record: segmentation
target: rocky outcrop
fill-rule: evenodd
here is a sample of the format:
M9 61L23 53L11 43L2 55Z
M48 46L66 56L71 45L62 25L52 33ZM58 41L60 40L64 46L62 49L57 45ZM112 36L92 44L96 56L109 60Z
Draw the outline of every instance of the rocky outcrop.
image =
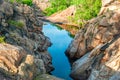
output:
M45 74L50 72L54 69L52 65L52 59L47 50L48 47L51 46L51 43L48 37L45 36L42 32L42 27L43 23L42 21L38 19L39 14L40 14L34 5L33 6L32 8L29 6L21 4L15 3L10 3L4 0L0 0L0 39L4 39L4 43L0 43L0 80L2 79L3 80L32 80L41 74ZM55 80L57 80L56 78Z
M66 51L66 55L70 58L71 61L73 61L71 74L70 74L72 78L73 78L76 80L119 80L120 78L118 75L119 75L120 66L119 61L120 63L120 54L119 50L120 46L119 47L120 37L120 8L118 7L120 4L120 2L117 0L104 0L103 3L104 1L103 7L105 4L111 3L105 8L109 8L112 5L116 6L115 8L111 10L103 11L101 9L102 13L99 16L95 18L90 20L86 23L85 27L80 30L79 31L76 35L74 39Z
M102 5L101 9L99 13L99 15L103 14L109 10L112 10L119 9L120 5L119 6L120 2L119 0L114 1L116 0L102 0Z
M33 3L39 8L41 8L39 9L43 11L50 6L50 4L49 0L32 0Z
M58 12L54 14L47 18L49 20L52 22L57 23L67 24L68 23L69 25L69 20L68 19L71 15L71 17L75 15L76 7L73 5L71 6L70 7L66 9L61 12Z
M34 79L37 80L62 80L64 79L59 79L56 77L46 74L43 74L38 76Z

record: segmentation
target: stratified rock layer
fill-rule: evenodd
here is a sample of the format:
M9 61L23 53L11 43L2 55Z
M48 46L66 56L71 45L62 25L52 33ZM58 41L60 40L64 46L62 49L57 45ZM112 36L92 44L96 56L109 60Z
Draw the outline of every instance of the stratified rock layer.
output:
M76 35L74 39L66 51L66 55L71 59L69 60L74 60L72 66L71 77L75 79L76 80L120 80L120 77L118 76L120 73L120 63L119 65L120 59L120 21L120 6L119 8L120 2L117 0L103 0L104 4L102 4L102 8L108 9L109 10L105 10L101 9L101 11L98 17L95 18L88 21L84 28L79 31ZM112 8L109 7L113 6L112 7Z

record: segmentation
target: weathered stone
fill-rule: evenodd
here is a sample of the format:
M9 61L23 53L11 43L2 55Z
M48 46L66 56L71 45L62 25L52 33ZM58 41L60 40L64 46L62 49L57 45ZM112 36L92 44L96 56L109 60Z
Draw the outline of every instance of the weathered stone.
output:
M37 76L34 80L64 80L59 78L46 74L41 75Z
M29 80L33 80L34 73L36 72L34 65L34 57L31 55L27 55L25 59L20 65L18 68L18 74L17 79L20 80L20 79L27 80L28 79Z
M110 11L110 13L108 12L107 14L103 14L107 17L105 17L107 21L111 20L113 22L107 22L107 25L106 22L104 23L100 21L104 19L102 18L101 17L101 16L93 20L88 23L87 22L87 26L85 26L84 31L82 30L81 30L77 33L81 35L79 35L75 36L75 40L71 43L67 51L66 50L66 55L67 53L70 57L71 58L79 58L87 52L93 49L100 44L106 43L106 42L110 41L113 37L114 35L119 34L119 23L117 22L116 24L116 20L117 21L120 21L113 17L116 15L118 15L118 11L120 10L116 10L116 11L112 13ZM111 17L109 17L106 15L111 14L112 14ZM75 50L74 52L74 56L72 50L74 49ZM85 30L87 32L84 32ZM95 22L94 24L92 23ZM97 24L96 22L97 20Z
M9 45L10 44L0 44L0 60L2 63L1 62L1 67L10 73L15 74L17 73L17 68L21 61L24 57L25 54L26 56L26 53L21 47ZM5 64L6 65L3 64L4 62Z
M120 73L120 72L115 73L112 77L111 76L109 80L120 80L120 75L119 77Z
M102 0L102 6L105 6L109 4L115 0Z
M54 70L54 69L51 63L52 58L51 58L49 53L46 51L45 52L41 52L36 55L36 58L41 59L43 60L44 66L46 70L46 72L50 72L50 71Z
M49 21L56 23L69 24L70 20L69 22L68 17L70 17L74 16L74 15L76 11L76 7L74 5L70 6L70 7L66 9L61 12L58 12L54 14L47 18L47 20L51 20ZM71 24L72 24L72 23L71 22Z
M49 65L51 65L51 58L47 52L41 53L40 53L38 57L34 55L28 55L22 47L10 45L11 44L0 44L0 72L1 72L8 75L10 77L14 79L21 80L21 79L24 80L33 80L34 76L41 74L45 74L47 70L49 72L51 71L50 66L51 68L53 67ZM12 76L15 75L15 77Z
M49 0L32 0L33 3L39 8L41 9L39 10L44 10L50 6Z
M87 54L78 60L73 63L72 66L72 70L70 75L73 79L78 80L83 80L87 79L88 74L89 76L89 71L87 73L87 69L88 71L89 69L89 67L92 61L91 60L89 57L89 53L87 53ZM85 71L86 70L86 73Z
M101 66L98 66L93 69L92 68L91 76L90 74L89 80L99 80L103 79L104 80L114 80L116 76L116 79L117 80L119 80L120 79L119 76L117 76L119 74L120 64L119 66L120 59L119 55L120 57L120 51L119 53L120 49L119 51L120 47L120 38L117 39L115 39L115 41L109 45L109 46L104 52L105 56L104 54L104 57L101 57L101 61L100 62L102 63L98 64ZM101 52L98 53L101 54L102 54L102 50Z
M10 80L33 80L37 75L41 74L45 74L52 71L53 69L52 63L52 59L47 50L48 47L51 46L51 43L48 37L45 36L42 32L42 27L43 23L42 21L38 19L38 13L41 14L39 13L41 12L36 12L36 7L33 8L24 4L14 3L9 3L9 0L0 0L0 36L2 36L6 38L4 39L7 44L0 43L0 79L5 80L3 79ZM3 76L7 76L6 78Z
M120 49L120 22L120 9L119 4L120 4L119 0L102 0L103 2L105 1L105 3L103 3L103 7L105 7L105 9L110 9L102 12L98 17L88 21L84 27L84 28L79 31L72 42L69 46L66 52L69 58L74 60L77 59L77 61L73 62L72 67L71 76L76 80L118 80L120 79L119 75L120 69ZM89 51L89 55L88 53Z
M39 75L41 72L41 74L45 74L46 72L45 64L44 64L43 60L35 57L35 60L34 61L36 68L37 66L36 71L38 71L34 74Z
M120 5L120 1L118 0L102 0L102 5L101 9L99 13L99 15L103 14L110 10L115 10L119 9Z
M13 14L13 10L12 5L7 2L4 1L0 6L1 7L0 10L2 12L8 16L14 15ZM7 5L7 6L6 7L6 5Z

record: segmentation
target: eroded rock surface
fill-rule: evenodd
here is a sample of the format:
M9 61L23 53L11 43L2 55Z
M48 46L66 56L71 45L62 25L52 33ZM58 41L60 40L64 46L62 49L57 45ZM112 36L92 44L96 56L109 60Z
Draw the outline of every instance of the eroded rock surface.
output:
M119 47L120 39L120 7L118 7L120 3L119 4L119 0L105 0L102 2L107 2L103 4L104 7L106 3L107 4L106 8L109 9L106 11L105 11L97 17L88 21L83 29L79 30L74 39L71 43L66 51L66 55L71 59L69 60L73 60L71 75L71 77L75 79L76 80L120 80L120 77L118 76L120 72L120 63L119 65L120 59L120 45ZM110 9L109 8L112 5L117 6L113 9L108 10Z
M32 0L35 5L39 8L41 9L39 10L43 10L43 11L50 6L50 4L49 0Z
M59 78L46 74L41 74L43 75L39 75L38 78L37 76L35 80L64 80Z
M0 0L0 38L1 38L0 42L1 42L2 38L3 38L5 43L0 43L0 72L0 79L5 80L34 80L34 78L41 74L45 74L50 72L54 69L52 65L52 59L50 55L47 51L48 47L51 46L51 43L48 37L45 36L42 32L42 27L43 23L42 21L38 19L38 17L40 13L36 8L35 6L31 7L23 4L14 3L10 3L6 1L8 0Z

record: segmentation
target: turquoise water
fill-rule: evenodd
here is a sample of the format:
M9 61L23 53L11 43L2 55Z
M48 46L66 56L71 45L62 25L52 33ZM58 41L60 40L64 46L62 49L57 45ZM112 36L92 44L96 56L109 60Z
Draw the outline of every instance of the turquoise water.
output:
M69 35L69 33L67 31L60 28L56 26L49 23L45 23L47 24L43 25L43 31L46 36L49 37L52 43L52 46L48 48L48 50L50 53L52 57L53 62L52 60L52 62L55 69L52 73L53 75L64 79L67 80L72 80L69 76L71 69L69 62L64 52L65 52L65 51L70 43L72 39Z

